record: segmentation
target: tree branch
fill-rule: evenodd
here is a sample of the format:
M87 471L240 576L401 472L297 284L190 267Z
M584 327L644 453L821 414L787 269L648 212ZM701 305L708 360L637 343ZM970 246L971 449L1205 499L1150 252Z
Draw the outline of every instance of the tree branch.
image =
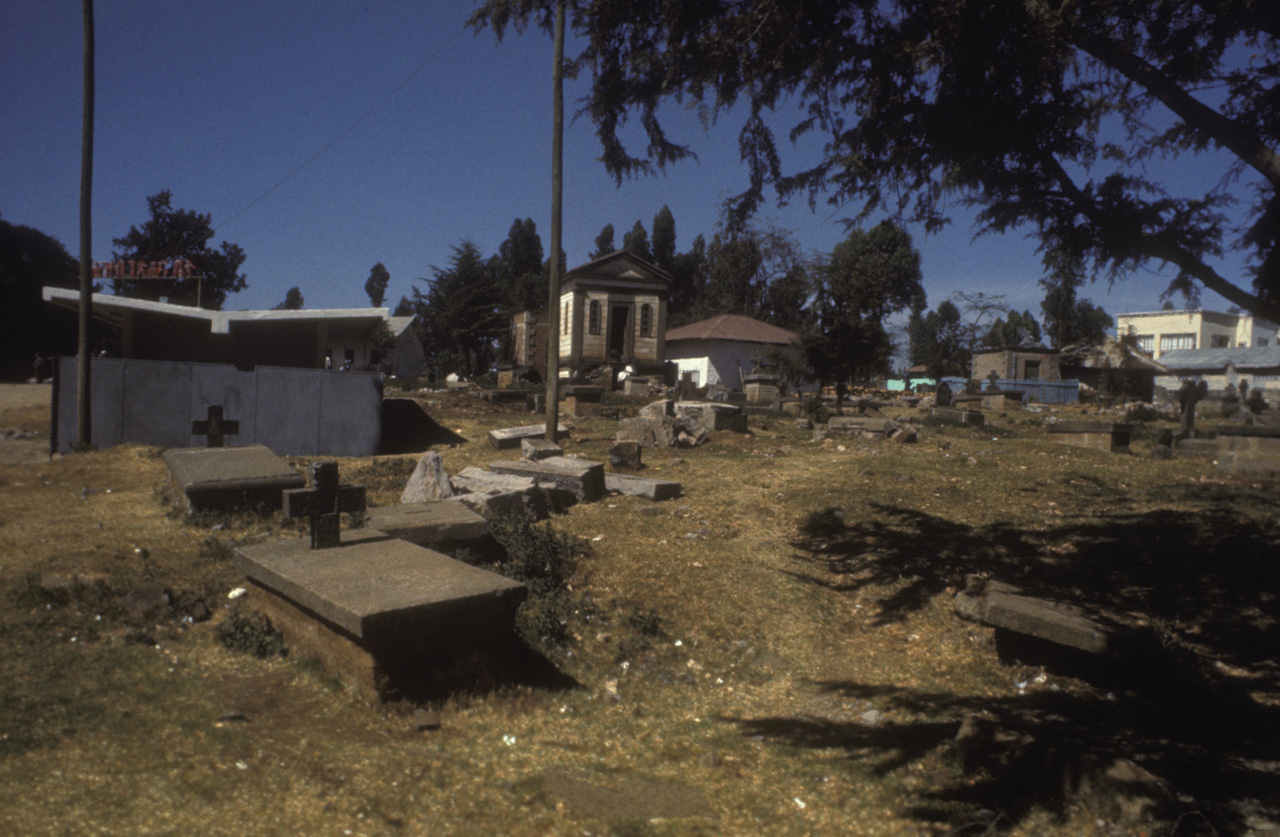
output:
M1280 189L1280 156L1248 127L1228 118L1194 98L1154 66L1125 50L1109 39L1084 30L1077 30L1070 38L1075 45L1102 63L1116 70L1147 90L1192 128L1219 143L1261 174L1276 188Z

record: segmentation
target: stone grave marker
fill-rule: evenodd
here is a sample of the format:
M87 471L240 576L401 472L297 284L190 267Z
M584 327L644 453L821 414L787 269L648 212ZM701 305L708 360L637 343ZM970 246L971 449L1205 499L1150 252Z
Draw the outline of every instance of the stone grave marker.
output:
M452 498L433 501L405 503L393 506L370 508L366 525L391 536L421 546L448 552L459 547L487 550L490 546L489 526L485 519L458 498Z
M563 455L563 449L556 443L539 436L539 437L521 439L522 458L532 461Z
M291 489L283 493L286 516L293 518L309 518L311 550L324 549L338 546L340 541L340 514L345 513L352 514L362 525L366 506L366 495L364 486L340 485L338 481L338 466L336 462L314 462L312 466L312 487L308 489Z
M938 384L935 395L935 406L940 407L950 407L953 393L950 385L947 381L943 381Z
M436 678L460 662L497 655L518 642L514 625L515 611L527 593L522 584L371 529L347 532L335 546L313 550L298 539L237 547L235 564L249 577L249 603L267 615L293 653L318 659L331 672L374 701L415 694L430 687Z
M655 501L660 501L677 498L682 494L682 485L676 482L622 474L605 474L605 487L607 491L625 496L636 496Z
M490 516L501 516L514 515L527 516L534 520L543 520L549 516L553 501L548 492L530 477L499 474L469 465L450 479L458 500L480 514Z
M985 418L981 412L954 407L932 407L930 413L931 417L946 421L978 427L984 426Z
M637 441L632 440L628 441L616 441L612 443L608 451L611 469L634 470L640 469L642 465L641 444Z
M1092 448L1113 453L1128 452L1133 425L1109 422L1067 421L1052 424L1047 427L1050 440L1062 444Z
M1012 585L994 580L983 582L971 576L964 591L956 596L955 610L961 617L1093 654L1107 654L1114 650L1115 636L1110 628L1072 605L1032 596Z
M170 449L160 455L170 471L169 486L172 497L190 514L205 511L218 511L233 508L253 508L276 509L282 505L282 491L304 487L307 480L283 459L262 444L230 447Z
M442 456L438 453L429 451L423 454L411 475L401 496L401 503L419 503L444 499L453 496L453 491L449 478L443 467Z
M546 424L538 424L518 427L492 430L488 435L488 441L494 449L502 450L520 448L522 440L532 438L545 437L546 431ZM568 438L570 430L560 423L556 433L557 441Z
M219 405L210 405L207 409L207 418L203 420L196 420L192 422L192 435L199 436L206 436L206 447L213 448L219 448L224 447L225 435L240 435L239 421L223 419L223 407Z
M882 417L875 417L867 415L846 415L844 416L832 416L827 423L827 430L829 434L844 434L867 433L879 435L887 435L893 432L896 426L893 422Z
M552 457L534 462L526 461L502 461L491 463L490 470L498 474L507 474L532 478L538 485L549 485L572 494L578 502L593 502L605 496L604 464L566 457Z
M1280 428L1260 425L1227 425L1217 428L1217 467L1225 472L1244 474L1280 474Z

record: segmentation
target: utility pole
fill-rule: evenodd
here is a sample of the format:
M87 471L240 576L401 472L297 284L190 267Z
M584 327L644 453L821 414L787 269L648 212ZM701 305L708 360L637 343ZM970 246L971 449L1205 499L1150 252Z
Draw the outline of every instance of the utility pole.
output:
M90 327L92 310L92 255L91 210L95 84L94 64L95 58L93 0L82 0L83 20L83 71L82 158L80 201L80 298L78 322L77 390L78 449L87 451L92 444Z
M553 107L551 244L548 308L547 371L545 417L545 439L556 442L559 422L558 396L559 388L560 302L562 220L563 176L563 69L565 10L565 0L557 0L553 47Z

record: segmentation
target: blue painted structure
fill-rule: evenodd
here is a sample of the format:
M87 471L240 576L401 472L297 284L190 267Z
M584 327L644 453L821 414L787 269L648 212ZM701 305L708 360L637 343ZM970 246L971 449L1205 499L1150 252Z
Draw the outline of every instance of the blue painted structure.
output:
M1022 392L1026 401L1048 404L1064 404L1077 403L1079 399L1079 381L1074 378L1059 382L1016 380L998 380L994 383L1001 390ZM953 393L962 393L968 380L958 377L945 377L941 380L951 385Z

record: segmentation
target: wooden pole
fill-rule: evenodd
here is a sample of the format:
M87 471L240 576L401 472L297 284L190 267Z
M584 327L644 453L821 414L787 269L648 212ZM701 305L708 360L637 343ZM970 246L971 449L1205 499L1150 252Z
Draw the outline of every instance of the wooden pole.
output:
M563 69L565 10L565 0L557 0L556 16L553 45L553 113L552 162L552 202L548 310L547 369L545 419L545 439L556 442L559 422L558 400L559 396L560 302L560 284L563 267L561 262L563 177Z
M92 310L92 255L91 210L95 85L94 66L94 25L92 0L82 0L83 22L83 63L82 164L80 199L80 300L78 318L77 395L78 449L88 450L92 444L90 327Z

